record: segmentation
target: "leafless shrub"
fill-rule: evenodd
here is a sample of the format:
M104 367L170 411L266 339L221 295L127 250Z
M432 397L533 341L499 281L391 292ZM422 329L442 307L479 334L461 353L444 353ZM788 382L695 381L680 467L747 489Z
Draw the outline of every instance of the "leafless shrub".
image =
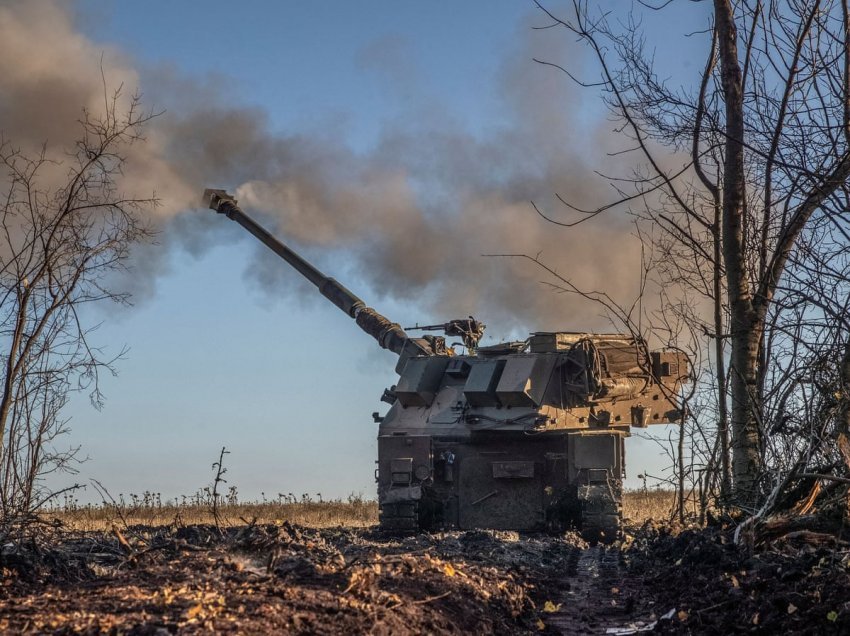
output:
M153 236L143 220L145 212L156 205L156 200L127 197L120 189L127 149L142 140L143 127L154 115L142 111L138 97L125 100L119 91L105 97L103 114L83 113L76 145L62 156L45 148L35 156L28 156L7 139L0 139L0 189L0 361L3 371L0 393L0 520L8 520L39 508L52 496L43 486L43 478L54 471L72 471L78 448L61 446L61 439L68 429L64 410L72 393L86 392L95 408L104 402L99 385L100 373L113 373L121 353L108 355L91 341L96 325L87 323L80 310L89 304L128 303L128 295L110 287L110 276L126 267L130 247Z

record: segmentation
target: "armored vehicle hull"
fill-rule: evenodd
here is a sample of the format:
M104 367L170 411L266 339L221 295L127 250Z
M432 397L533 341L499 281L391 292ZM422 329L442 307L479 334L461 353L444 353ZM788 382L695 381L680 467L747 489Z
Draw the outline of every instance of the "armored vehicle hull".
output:
M476 356L411 358L402 369L398 384L384 395L395 402L380 420L378 444L378 484L381 525L387 529L482 528L521 530L557 530L577 526L590 538L614 538L622 522L622 480L624 476L624 439L633 428L680 419L675 397L687 369L687 360L678 352L647 352L642 340L630 336L565 333L532 334L528 344L515 343L479 349Z
M237 222L316 286L317 290L383 347L397 353L399 381L380 398L391 405L386 414L373 413L378 429L377 478L381 528L395 533L444 528L479 528L528 531L579 528L591 539L615 538L622 523L622 481L625 469L623 441L632 428L678 421L681 417L677 397L689 374L687 357L676 351L649 351L644 340L634 335L557 332L535 332L525 341L478 347L485 326L471 317L413 330L437 330L462 339L465 355L460 355L440 336L414 337L373 309L334 279L327 277L247 216L224 190L206 190L204 200L211 208Z

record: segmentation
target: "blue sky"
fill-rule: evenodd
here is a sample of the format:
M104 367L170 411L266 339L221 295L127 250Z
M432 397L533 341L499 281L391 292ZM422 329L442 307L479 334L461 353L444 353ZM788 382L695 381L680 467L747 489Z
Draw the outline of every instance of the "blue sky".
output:
M223 97L265 108L277 131L290 131L342 118L350 144L369 145L383 119L390 116L405 117L404 101L430 91L470 125L481 124L481 113L493 109L493 80L525 19L533 14L528 3L503 0L485 3L386 1L299 3L250 0L235 8L232 2L149 2L143 12L121 3L87 0L80 3L82 27L94 40L115 43L145 64L173 66L193 76L212 76ZM390 94L373 68L378 60L387 64L386 74L399 73L399 95ZM395 60L381 59L384 53L404 56Z
M76 4L75 27L82 36L135 72L146 101L165 110L164 123L181 118L185 105L248 108L263 120L267 137L297 135L324 139L323 152L350 157L350 165L386 164L393 148L404 148L403 163L414 181L413 193L429 190L428 210L457 195L473 196L439 170L452 159L439 150L471 148L477 182L542 174L561 152L577 165L596 152L594 136L609 128L595 95L578 96L558 74L533 63L531 55L566 55L556 61L582 63L569 42L553 49L553 33L531 31L530 24L545 22L528 2L242 2L147 2L143 4L82 0ZM248 498L292 492L344 496L351 492L374 496L375 427L369 414L386 406L377 400L384 388L394 383L394 356L382 351L331 305L302 292L287 269L259 252L239 227L209 212L186 223L199 231L197 240L173 239L167 224L159 246L141 257L158 263L150 277L132 310L96 312L91 319L104 322L96 337L112 349L130 348L117 377L103 379L106 407L98 413L79 395L72 404L69 442L80 444L88 460L77 475L60 478L61 484L99 479L114 494L149 490L170 497L191 493L211 482L210 466L222 446L228 447L228 481ZM401 323L436 322L457 316L441 313L466 294L463 270L437 290L430 285L402 293L372 265L368 236L350 248L343 234L323 246L297 236L296 245L381 311ZM503 307L505 315L517 312L517 320L480 315L496 338L518 336L541 327L518 308ZM627 450L631 486L639 471L659 472L662 462L653 443L631 440ZM572 312L568 302L548 299L545 308L558 308L564 328L592 328L593 311ZM498 283L516 265L503 261L479 264L477 251L470 262ZM520 197L496 221L529 224ZM455 139L423 148L416 144L442 130L452 131ZM504 162L505 139L515 140L524 163ZM702 63L684 54L670 58L676 73ZM438 229L456 233L472 204L446 217L455 225ZM549 294L528 271L525 284L534 296ZM553 118L543 136L527 118ZM207 186L239 187L243 176ZM487 184L472 193L485 202L491 194ZM440 259L450 272L454 253L449 249ZM613 230L603 225L587 236L603 237ZM686 6L677 12L695 19L700 11ZM573 245L560 254L568 268ZM273 267L272 278L256 273ZM97 498L91 489L81 499Z

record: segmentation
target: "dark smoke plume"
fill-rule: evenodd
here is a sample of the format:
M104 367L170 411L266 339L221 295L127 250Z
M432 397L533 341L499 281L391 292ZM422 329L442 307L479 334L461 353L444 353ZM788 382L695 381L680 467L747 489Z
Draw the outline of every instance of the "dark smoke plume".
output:
M418 91L408 69L398 67L404 41L379 41L360 55L362 67L403 82L409 115L404 121L387 121L373 149L358 153L330 135L314 131L288 135L271 133L264 111L221 103L197 80L176 76L174 71L142 72L123 52L91 41L76 30L72 16L64 3L38 1L0 5L0 131L25 151L36 152L44 142L56 156L76 138L82 108L102 112L105 92L123 84L126 95L158 80L156 108L167 110L150 125L147 142L132 149L124 189L141 197L155 192L162 202L151 220L162 229L163 243L200 251L212 240L214 220L194 212L203 187L232 187L246 210L259 213L280 234L338 277L357 276L371 288L356 290L377 307L384 296L416 304L427 321L471 314L504 329L607 329L598 306L556 293L540 283L546 276L529 262L481 256L496 253L536 254L583 289L601 289L626 302L637 292L641 249L627 217L612 214L571 229L557 228L537 216L529 204L533 200L556 215L568 213L555 205L554 192L591 208L610 195L588 177L604 153L607 136L599 124L589 125L583 102L565 77L531 62L533 56L575 63L581 58L571 43L553 31L518 30L516 49L508 52L498 81L503 122L475 135L443 112L437 101ZM270 289L292 289L292 274L276 260L258 251L251 266L259 282ZM148 252L139 260L135 282L141 292L161 273L162 262Z

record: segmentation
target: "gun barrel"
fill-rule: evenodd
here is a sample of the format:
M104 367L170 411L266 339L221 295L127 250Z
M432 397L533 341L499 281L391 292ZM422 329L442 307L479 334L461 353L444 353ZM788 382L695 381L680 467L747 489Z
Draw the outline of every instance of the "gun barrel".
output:
M400 355L427 355L433 353L416 340L411 340L402 328L365 304L362 300L336 280L324 274L280 241L241 210L235 199L224 190L207 189L204 193L203 202L210 208L236 222L282 258L319 289L321 294L356 321L359 326L377 340L381 346Z
M351 317L356 317L357 310L366 306L363 301L335 280L325 275L295 252L277 239L273 235L247 215L238 205L236 200L222 190L208 190L204 193L204 201L212 209L236 222L282 258L320 290L322 294Z

